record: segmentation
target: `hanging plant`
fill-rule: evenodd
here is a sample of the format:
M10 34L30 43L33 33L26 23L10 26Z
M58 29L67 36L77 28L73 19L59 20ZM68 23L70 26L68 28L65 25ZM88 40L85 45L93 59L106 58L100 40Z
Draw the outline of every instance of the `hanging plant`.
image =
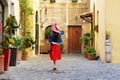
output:
M77 2L79 0L72 0L72 2Z
M50 0L51 3L55 3L55 0Z

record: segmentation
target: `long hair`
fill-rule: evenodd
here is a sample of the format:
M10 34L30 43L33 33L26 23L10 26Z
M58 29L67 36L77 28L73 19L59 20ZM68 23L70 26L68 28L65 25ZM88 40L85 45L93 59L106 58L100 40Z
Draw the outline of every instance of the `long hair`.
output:
M53 31L53 32L55 39L59 39L60 38L60 34L56 32Z

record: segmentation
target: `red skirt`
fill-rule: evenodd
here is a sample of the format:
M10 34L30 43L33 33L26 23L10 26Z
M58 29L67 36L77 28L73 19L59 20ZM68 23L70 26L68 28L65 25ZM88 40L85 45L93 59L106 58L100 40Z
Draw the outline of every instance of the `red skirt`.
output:
M60 45L52 44L51 47L51 51L50 56L51 60L60 60L61 58L61 50Z

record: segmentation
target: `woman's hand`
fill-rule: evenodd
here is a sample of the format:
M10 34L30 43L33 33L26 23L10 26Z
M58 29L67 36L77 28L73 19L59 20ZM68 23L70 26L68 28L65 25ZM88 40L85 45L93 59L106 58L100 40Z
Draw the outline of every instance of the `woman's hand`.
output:
M60 43L52 42L52 44L60 45Z

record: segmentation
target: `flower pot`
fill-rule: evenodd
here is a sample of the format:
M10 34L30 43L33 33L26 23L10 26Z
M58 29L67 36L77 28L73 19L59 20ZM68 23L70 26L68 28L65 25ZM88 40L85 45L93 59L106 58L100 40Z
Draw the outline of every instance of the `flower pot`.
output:
M4 60L4 71L8 71L9 67L10 59L11 51L12 50L8 49L3 48Z
M89 45L83 45L83 52L85 57L87 57L87 55L86 51L85 51L88 46Z
M27 51L23 51L22 54L22 60L28 60L28 52Z
M85 49L90 45L83 45L83 48Z
M22 51L18 51L17 59L18 61L22 60Z
M96 59L96 55L94 54L89 54L88 52L87 57L89 60L95 60Z
M10 48L11 50L10 63L9 65L12 66L16 66L17 62L17 50L18 52L17 48Z
M85 58L87 58L87 54L88 55L85 51L84 54Z
M0 55L0 72L3 72L4 70L4 55Z

